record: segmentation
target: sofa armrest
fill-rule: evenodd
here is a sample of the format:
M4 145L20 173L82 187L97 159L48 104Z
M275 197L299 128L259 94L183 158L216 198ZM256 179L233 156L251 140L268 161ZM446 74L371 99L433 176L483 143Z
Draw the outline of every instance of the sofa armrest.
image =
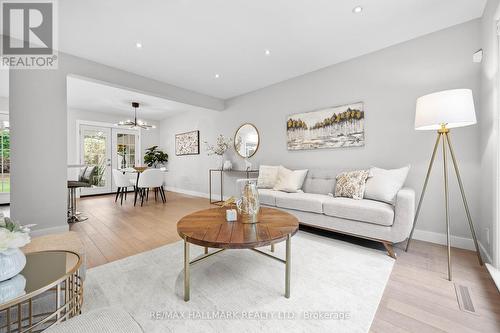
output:
M403 188L397 193L395 207L395 214L394 221L391 234L392 234L391 241L394 243L402 242L408 237L412 227L415 213L415 192L413 189L405 187Z

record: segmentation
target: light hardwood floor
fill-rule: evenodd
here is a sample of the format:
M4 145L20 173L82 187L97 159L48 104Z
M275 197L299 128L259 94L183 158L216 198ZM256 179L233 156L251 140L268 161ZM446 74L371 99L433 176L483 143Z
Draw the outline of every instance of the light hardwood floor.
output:
M395 264L371 328L371 332L416 332L420 333L433 332L500 332L500 295L486 269L478 265L474 252L453 248L453 267L454 281L450 283L446 278L446 256L445 247L420 241L414 241L408 253L396 248L399 257ZM155 203L152 199L142 207L138 206L134 207L131 194L123 205L115 204L113 195L81 198L78 210L85 212L89 219L85 222L73 224L71 230L76 231L86 248L88 265L93 267L180 240L176 230L176 223L179 218L191 212L209 207L208 200L175 193L167 192L167 204ZM472 292L472 297L476 310L476 314L466 313L460 310L456 296L453 282L468 286ZM326 236L377 248L384 252L382 245L350 237L321 233Z

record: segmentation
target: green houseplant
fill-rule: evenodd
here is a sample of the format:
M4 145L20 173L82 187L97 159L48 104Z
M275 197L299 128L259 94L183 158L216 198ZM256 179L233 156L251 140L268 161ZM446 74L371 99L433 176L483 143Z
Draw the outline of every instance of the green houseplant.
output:
M158 146L153 146L145 150L146 151L144 157L144 163L149 167L159 167L157 166L162 165L167 162L168 162L168 154L158 149Z

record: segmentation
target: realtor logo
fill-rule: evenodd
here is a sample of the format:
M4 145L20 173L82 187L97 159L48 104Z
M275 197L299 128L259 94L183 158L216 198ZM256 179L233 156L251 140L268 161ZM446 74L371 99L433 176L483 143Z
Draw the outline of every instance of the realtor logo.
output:
M9 0L2 0L1 3L2 32L1 65L7 66L17 69L44 69L57 68L57 56L55 53L55 0L35 1L28 2Z

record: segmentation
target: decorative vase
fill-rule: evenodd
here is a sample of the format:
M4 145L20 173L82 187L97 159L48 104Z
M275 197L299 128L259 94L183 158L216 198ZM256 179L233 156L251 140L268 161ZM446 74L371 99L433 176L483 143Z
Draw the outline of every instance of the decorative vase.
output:
M0 282L9 279L13 277L22 271L26 264L26 258L23 252L18 248L10 248L0 253Z
M26 280L24 276L19 274L7 280L0 283L0 304L4 303L19 296L24 295L25 293Z
M226 160L225 162L224 160L223 166L223 170L232 170L232 162L230 160Z
M247 170L247 171L252 169L252 163L247 159L244 160L245 164L245 170Z
M241 217L241 223L257 223L259 218L260 204L259 196L257 188L257 179L240 179L236 181L240 189L241 197L236 203L237 209Z
M220 161L219 159L219 164L220 170L224 170L224 153L223 155L219 155Z

